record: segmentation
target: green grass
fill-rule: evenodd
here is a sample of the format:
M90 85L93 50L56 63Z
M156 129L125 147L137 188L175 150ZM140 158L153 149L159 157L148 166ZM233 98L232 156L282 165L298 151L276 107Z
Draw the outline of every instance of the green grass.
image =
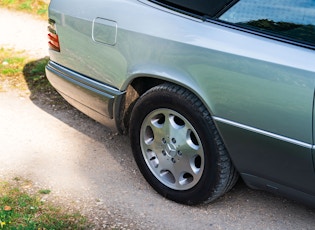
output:
M14 89L14 88L22 90L29 89L32 93L37 94L35 93L50 91L54 90L48 81L45 74L45 67L49 61L48 57L36 60L32 60L23 52L16 51L12 49L8 49L0 48L0 82L7 82L7 85ZM0 85L0 91L1 89L1 83ZM1 90L4 91L4 89Z
M31 61L25 64L23 70L23 75L27 83L29 88L33 93L42 92L44 93L46 91L54 90L48 81L45 74L45 67L50 59L47 57L45 58L40 59L32 61Z
M24 52L16 51L12 49L8 49L0 48L0 92L4 92L13 90L17 90L19 94L25 96L29 96L33 100L40 100L42 104L52 106L56 109L67 109L72 108L65 101L56 91L51 85L48 80L45 73L45 67L49 60L49 58L47 57L36 60L30 59Z
M3 84L6 81L10 88L15 88L23 90L27 89L27 85L22 73L25 65L26 65L27 61L27 57L25 56L23 52L18 52L11 49L6 49L0 48L0 84L0 91L4 91Z
M30 181L16 178L10 182L0 181L0 229L33 229L87 229L89 225L85 217L78 213L67 213L60 208L52 205L47 202L42 201L42 197L50 193L50 190L45 189L41 190L34 194L30 194L22 188L28 188L32 186Z
M0 7L6 8L11 10L15 10L25 12L36 16L47 21L48 5L45 1L41 0L0 0Z

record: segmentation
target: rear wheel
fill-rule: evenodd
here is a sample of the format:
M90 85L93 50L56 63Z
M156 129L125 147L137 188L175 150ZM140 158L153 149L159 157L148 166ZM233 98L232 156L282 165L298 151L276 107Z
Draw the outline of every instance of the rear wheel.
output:
M181 87L170 84L164 84L155 87L146 92L137 102L133 110L130 123L130 136L133 153L139 168L145 178L155 190L164 196L179 203L192 204L196 204L204 202L209 202L219 197L231 188L237 180L237 173L234 168L208 111L197 97L189 91Z

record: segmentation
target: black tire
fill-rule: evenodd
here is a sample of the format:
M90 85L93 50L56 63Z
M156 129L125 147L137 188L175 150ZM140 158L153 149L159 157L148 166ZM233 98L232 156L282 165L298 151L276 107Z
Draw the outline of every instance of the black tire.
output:
M238 175L230 159L222 141L208 111L199 99L189 91L179 86L166 83L151 89L141 96L136 103L132 112L129 131L132 149L135 160L141 172L150 185L159 193L163 196L169 199L177 202L191 205L211 202L232 188L237 180Z

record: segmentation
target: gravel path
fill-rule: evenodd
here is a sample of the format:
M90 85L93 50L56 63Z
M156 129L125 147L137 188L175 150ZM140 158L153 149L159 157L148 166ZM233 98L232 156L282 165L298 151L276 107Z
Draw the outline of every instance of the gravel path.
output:
M6 48L14 48L18 50L25 50L31 57L38 58L44 57L48 55L47 43L46 34L48 34L47 29L48 23L42 20L36 19L29 15L17 12L12 13L12 12L5 9L0 8L0 43L1 47Z
M237 184L236 188L213 204L193 207L180 205L164 199L148 186L139 172L132 157L128 137L116 135L74 109L57 110L39 100L32 100L27 97L22 97L13 92L1 93L0 94L0 175L4 178L12 178L16 176L32 180L34 188L44 188L53 191L45 198L61 204L72 209L77 209L88 216L95 224L95 229L188 229L305 229L314 229L315 223L315 214L314 210L279 197L267 193L250 190L241 182ZM24 50L35 58L40 58L47 56L46 35L46 22L36 20L29 16L0 9L0 47L13 47L19 50Z

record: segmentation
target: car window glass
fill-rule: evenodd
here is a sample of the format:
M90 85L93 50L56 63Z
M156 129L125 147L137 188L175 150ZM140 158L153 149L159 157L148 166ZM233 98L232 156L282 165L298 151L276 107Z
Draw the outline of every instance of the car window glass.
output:
M266 1L258 0L241 0L218 18L221 20L263 32L277 35L298 41L313 45L315 45L315 0L264 0Z

